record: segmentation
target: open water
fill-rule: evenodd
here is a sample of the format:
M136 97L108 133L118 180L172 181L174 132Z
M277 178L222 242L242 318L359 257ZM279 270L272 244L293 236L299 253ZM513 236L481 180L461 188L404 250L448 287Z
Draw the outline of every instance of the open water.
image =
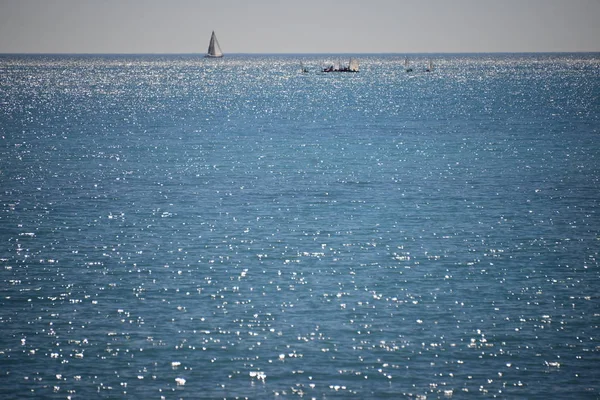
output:
M235 55L216 61L190 56L0 56L0 397L4 399L177 398L435 399L440 398L600 398L600 54L411 55L412 74L404 71L404 55L362 55L359 73L319 74L320 67L348 57ZM431 58L435 71L422 72ZM310 70L300 74L301 62Z

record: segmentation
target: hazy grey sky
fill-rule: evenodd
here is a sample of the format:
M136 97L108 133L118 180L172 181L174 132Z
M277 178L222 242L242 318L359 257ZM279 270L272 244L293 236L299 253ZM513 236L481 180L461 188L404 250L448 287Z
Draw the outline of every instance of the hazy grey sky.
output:
M600 51L600 0L291 0L0 0L0 53L205 53L211 31L215 29L224 53L352 53L493 52Z

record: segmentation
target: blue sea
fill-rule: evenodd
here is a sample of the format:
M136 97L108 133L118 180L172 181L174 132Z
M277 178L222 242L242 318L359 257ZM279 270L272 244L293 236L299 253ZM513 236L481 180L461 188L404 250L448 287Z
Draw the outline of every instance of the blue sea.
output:
M0 399L272 399L488 399L600 398L600 53L570 54L436 54L407 56L413 72L405 72L405 55L354 55L361 65L359 73L321 73L324 65L349 62L346 55L233 55L213 61L198 55L0 55ZM435 69L424 72L430 60Z

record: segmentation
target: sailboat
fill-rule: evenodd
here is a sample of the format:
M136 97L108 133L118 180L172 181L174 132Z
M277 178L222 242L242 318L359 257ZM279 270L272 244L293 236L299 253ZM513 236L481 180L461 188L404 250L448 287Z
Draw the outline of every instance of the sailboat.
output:
M409 62L408 58L405 58L404 64L405 66L405 70L407 73L412 72L413 72L413 68L409 66Z
M323 69L322 72L359 72L359 63L357 59L351 58L349 62L348 66L343 67L331 65L328 67Z
M218 41L216 37L215 33L213 30L210 40L207 55L206 53L205 57L210 58L222 58L223 54Z
M359 63L357 59L351 58L349 62L348 68L348 72L359 72Z
M425 70L425 72L432 72L433 70L433 62L430 60L428 64L428 66Z

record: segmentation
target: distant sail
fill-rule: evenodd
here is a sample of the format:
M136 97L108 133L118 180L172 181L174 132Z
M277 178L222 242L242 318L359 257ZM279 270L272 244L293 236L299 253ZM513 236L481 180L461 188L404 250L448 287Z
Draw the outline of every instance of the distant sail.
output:
M219 58L223 57L223 54L216 36L214 31L213 30L210 40L207 55L206 53L205 57L212 58Z

